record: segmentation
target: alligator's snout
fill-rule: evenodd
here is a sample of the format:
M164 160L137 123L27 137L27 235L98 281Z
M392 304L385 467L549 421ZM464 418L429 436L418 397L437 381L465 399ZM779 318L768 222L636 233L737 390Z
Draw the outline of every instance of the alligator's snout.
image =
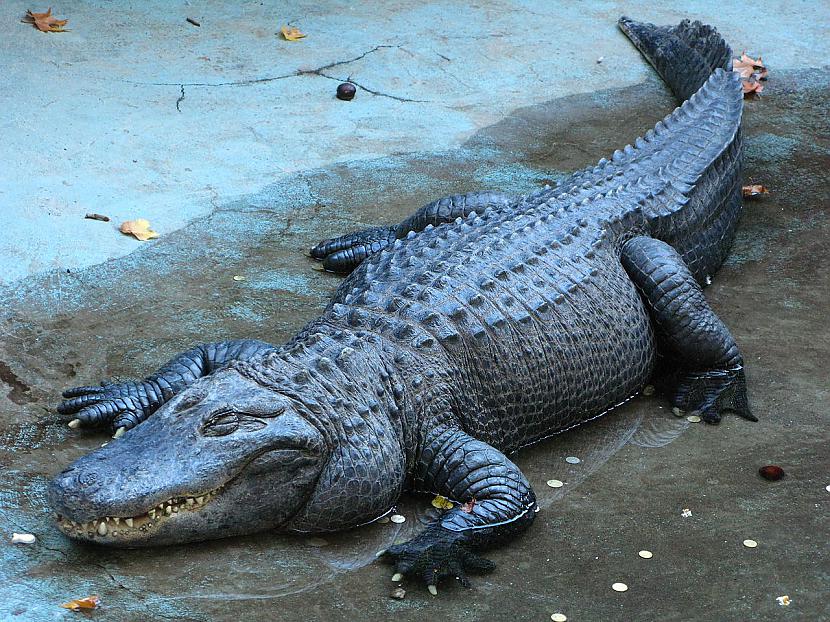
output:
M248 533L279 526L304 506L326 457L320 434L286 398L229 370L199 381L160 409L144 423L74 463L55 477L49 489L49 500L58 517L58 528L71 537L106 544L128 546L165 544Z

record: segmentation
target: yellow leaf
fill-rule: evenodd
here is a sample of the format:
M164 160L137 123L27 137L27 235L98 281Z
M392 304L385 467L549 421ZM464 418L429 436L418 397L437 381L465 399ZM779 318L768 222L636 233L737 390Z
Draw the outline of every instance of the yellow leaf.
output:
M436 495L434 499L431 502L432 506L438 509L447 510L454 508L454 504L446 498L440 495Z
M137 219L130 221L126 221L120 225L120 231L125 234L134 236L137 239L143 241L160 237L158 233L150 229L150 222L145 219Z
M84 598L76 599L60 605L63 608L70 609L74 611L85 609L94 609L98 607L100 600L97 595L91 595Z
M281 32L285 40L292 41L296 41L306 37L307 36L297 28L292 26L285 25L281 27Z

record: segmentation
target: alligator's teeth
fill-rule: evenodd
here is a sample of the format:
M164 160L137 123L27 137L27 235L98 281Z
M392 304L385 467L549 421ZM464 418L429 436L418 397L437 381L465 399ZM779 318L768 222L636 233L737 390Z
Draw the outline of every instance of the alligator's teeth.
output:
M108 531L108 529L105 521L101 521L98 526L97 529L97 533L101 536L106 536Z
M120 518L118 517L114 517L114 519L113 519L116 525L118 525L120 522Z
M189 507L190 506L194 505L195 501L195 499L189 497L186 499L186 503Z
M179 506L173 506L173 512L179 512Z
M107 516L106 518L105 516L105 521L108 522L112 521L111 520L111 517Z
M165 513L166 515L170 515L172 513L172 509L171 506L167 506L165 509Z
M150 510L148 514L150 517L150 518L154 519L156 515L156 510L154 509L152 510Z
M198 496L196 500L198 504L202 504L204 501L204 496Z
M131 518L127 518L126 517L125 522L127 526L132 528L133 526L133 519Z

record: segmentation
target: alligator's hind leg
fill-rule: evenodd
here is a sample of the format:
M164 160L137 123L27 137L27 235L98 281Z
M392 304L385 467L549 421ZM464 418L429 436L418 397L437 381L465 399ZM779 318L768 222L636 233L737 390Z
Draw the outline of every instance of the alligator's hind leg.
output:
M487 209L503 209L515 201L518 197L496 192L476 192L468 194L443 197L422 207L398 225L376 227L325 240L310 249L311 257L322 261L324 270L347 275L365 259L391 245L397 239L403 239L411 232L423 231L428 225L435 226L453 221L457 218L466 216L473 211L480 213Z
M732 410L744 418L756 421L748 407L742 357L730 332L709 306L700 287L676 250L666 243L649 237L638 237L627 242L623 249L622 262L627 272L642 293L648 305L659 336L667 349L667 354L678 363L680 375L673 400L674 406L689 411L698 411L703 420L709 423L719 423L722 410Z
M56 407L59 413L75 415L69 424L71 428L109 425L117 435L139 424L175 395L198 379L236 360L247 360L256 355L274 349L272 345L256 340L234 340L201 345L179 355L144 380L128 381L117 383L103 383L99 386L84 386L72 388L63 392L64 401Z

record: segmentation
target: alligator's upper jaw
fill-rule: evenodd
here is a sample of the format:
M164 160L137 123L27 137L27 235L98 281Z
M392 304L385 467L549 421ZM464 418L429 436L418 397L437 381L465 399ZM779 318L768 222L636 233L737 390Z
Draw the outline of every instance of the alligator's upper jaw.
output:
M188 514L199 512L218 495L222 493L224 486L198 495L174 497L152 507L145 512L135 516L103 516L84 523L77 522L68 517L57 514L57 527L65 534L74 539L93 541L101 544L122 545L139 544L165 528L168 522L179 520Z

